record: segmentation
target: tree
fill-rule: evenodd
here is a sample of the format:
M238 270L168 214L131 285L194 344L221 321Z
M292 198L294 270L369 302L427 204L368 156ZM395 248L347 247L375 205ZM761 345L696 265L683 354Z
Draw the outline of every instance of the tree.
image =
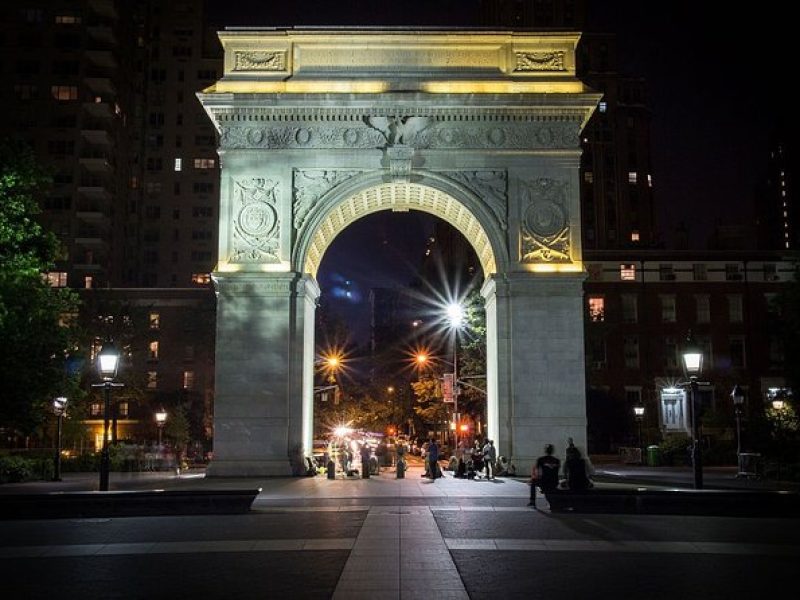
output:
M187 418L185 408L181 405L176 405L171 411L165 425L165 436L173 442L176 453L178 457L182 456L189 441L189 422Z
M440 424L448 419L450 407L444 403L440 381L438 378L431 377L427 377L411 384L417 399L417 403L414 407L415 412L429 428L438 429Z
M4 386L0 408L0 424L27 435L31 434L50 413L50 402L54 396L67 394L72 377L66 370L69 353L76 345L76 326L73 318L78 306L77 296L69 290L52 288L43 278L43 273L52 268L58 253L58 242L52 234L45 231L35 219L40 210L36 199L44 194L49 181L29 150L16 142L2 141L0 145L0 341L0 378Z

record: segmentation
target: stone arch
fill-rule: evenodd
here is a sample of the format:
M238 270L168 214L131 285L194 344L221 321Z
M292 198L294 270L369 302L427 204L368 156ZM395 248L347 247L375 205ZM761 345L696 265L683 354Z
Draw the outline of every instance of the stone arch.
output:
M295 270L315 277L325 252L338 234L360 218L384 210L400 211L419 210L443 219L460 231L474 248L482 267L485 278L504 270L508 261L502 223L485 208L485 203L473 193L445 176L434 173L422 173L412 182L386 182L380 172L355 177L345 184L338 186L320 199L295 245L293 256Z

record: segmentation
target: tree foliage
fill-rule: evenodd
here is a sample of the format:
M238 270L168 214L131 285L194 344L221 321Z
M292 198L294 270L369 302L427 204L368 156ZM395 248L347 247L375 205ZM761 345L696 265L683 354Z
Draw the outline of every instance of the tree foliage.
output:
M51 288L43 279L42 273L52 268L58 249L58 241L36 221L39 208L37 200L46 190L48 179L30 151L16 143L5 141L0 143L0 341L0 378L4 386L0 408L0 423L25 434L33 432L49 413L49 407L52 397L65 394L72 385L66 367L68 354L76 345L76 327L73 319L78 303L77 297L68 290Z

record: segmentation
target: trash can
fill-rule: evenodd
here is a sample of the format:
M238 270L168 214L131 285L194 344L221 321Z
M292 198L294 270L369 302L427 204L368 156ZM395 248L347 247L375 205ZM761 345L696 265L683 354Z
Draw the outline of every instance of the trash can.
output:
M661 454L660 449L658 445L651 445L647 447L647 466L654 467L661 465Z

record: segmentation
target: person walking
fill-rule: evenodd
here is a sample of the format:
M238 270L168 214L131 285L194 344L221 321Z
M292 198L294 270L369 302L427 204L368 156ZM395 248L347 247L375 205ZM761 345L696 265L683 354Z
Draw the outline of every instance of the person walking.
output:
M487 441L482 450L484 456L484 460L487 480L492 480L497 458L496 449L493 440L487 440Z
M529 506L536 508L536 486L540 488L543 494L557 489L559 481L560 460L553 455L555 447L551 444L546 444L544 448L545 454L537 459L531 475L531 489Z
M431 439L428 448L428 461L430 477L435 480L439 475L439 468L438 464L439 456L439 449L435 439Z

